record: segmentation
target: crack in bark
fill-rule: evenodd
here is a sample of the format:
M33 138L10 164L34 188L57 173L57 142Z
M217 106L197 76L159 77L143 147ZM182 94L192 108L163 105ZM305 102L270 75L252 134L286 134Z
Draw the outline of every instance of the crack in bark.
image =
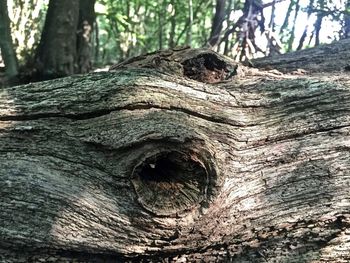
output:
M156 109L180 112L212 122L216 123L223 124L235 127L243 127L256 126L254 125L244 125L239 123L232 120L231 121L235 123L228 122L223 118L212 116L207 115L200 113L187 109L172 106L166 107L156 105L142 104L137 105L128 105L111 109L99 110L95 111L76 114L68 113L42 113L26 115L0 116L0 121L17 121L36 120L48 118L65 118L73 120L87 120L107 115L113 112L128 110L132 111L137 110L147 110Z
M350 124L343 124L345 125L340 125L338 126L321 128L316 130L315 129L311 129L307 131L304 131L300 133L294 133L289 135L278 137L271 139L268 137L264 140L264 144L261 143L262 139L257 141L252 143L251 147L246 148L245 150L248 149L255 148L256 146L260 146L265 145L269 143L277 143L289 140L293 140L301 138L309 135L321 133L326 133L338 130L345 128L350 128Z

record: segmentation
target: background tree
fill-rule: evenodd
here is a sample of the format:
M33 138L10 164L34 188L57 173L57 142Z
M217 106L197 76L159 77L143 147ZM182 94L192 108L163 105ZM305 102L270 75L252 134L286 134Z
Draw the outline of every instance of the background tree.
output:
M213 1L185 0L186 4L177 0L129 0L113 1L109 0L79 1L79 11L76 11L76 3L73 9L68 5L62 5L60 9L48 12L48 0L8 0L9 4L13 42L19 62L21 74L26 70L30 72L38 65L40 74L61 76L74 73L82 73L141 54L154 51L160 48L164 49L191 44L192 47L212 46L212 48L237 60L243 60L272 55L313 46L346 37L348 1L295 0L291 1L279 0L221 0ZM66 38L49 32L56 29L43 29L45 15L48 15L47 24L54 20L54 24L64 28ZM69 14L72 23L63 25L59 20L61 11L69 9ZM57 50L58 58L54 60L54 55L49 55L49 50ZM33 66L34 54L33 50L38 50L36 57L38 64ZM39 46L40 34L43 38ZM65 49L57 46L66 45ZM63 43L63 38L68 40ZM97 13L94 12L94 5Z
M315 44L315 46L318 46L320 43L320 31L321 29L324 16L325 1L321 0L319 2L319 10L317 14L317 18L314 26Z
M219 38L220 38L220 34L222 30L222 24L225 18L226 13L225 12L225 4L226 0L217 0L216 3L216 9L212 24L211 32L209 38L208 43L210 47L215 47L218 42Z
M257 29L259 28L262 34L265 30L265 18L263 12L264 7L261 0L246 0L243 9L243 15L239 19L236 26L240 29L237 35L237 42L235 47L235 51L236 55L235 57L237 61L243 61L248 60L253 58L256 52L261 51L260 47L256 44L255 35Z
M0 0L0 43L1 55L4 61L7 76L10 80L14 80L18 74L18 66L17 59L14 48L11 35L10 20L8 14L6 0Z
M78 66L77 73L85 73L89 72L92 68L93 43L94 45L93 39L94 23L95 25L96 17L94 8L95 4L95 0L79 0L79 14L77 34L77 55L76 62Z
M75 64L77 53L76 54L77 36L77 30L79 10L79 0L64 0L60 1L50 0L48 8L45 23L36 55L36 65L38 72L38 76L42 79L60 77L70 75L74 73Z
M350 36L350 1L346 1L346 4L344 14L342 30L342 34L341 38L349 38Z
M20 62L27 61L31 63L37 47L40 40L42 29L45 21L45 17L47 12L48 0L7 0L8 4L9 14L11 21L12 35L16 51L17 56ZM20 63L20 66L23 66L23 63ZM23 67L20 67L20 70L23 70Z
M297 49L297 50L301 50L303 48L304 44L304 42L306 38L308 31L309 28L307 23L306 24L303 33L299 41L299 43ZM310 0L308 5L307 12L307 20L309 20L310 17L312 13L314 2L314 0Z

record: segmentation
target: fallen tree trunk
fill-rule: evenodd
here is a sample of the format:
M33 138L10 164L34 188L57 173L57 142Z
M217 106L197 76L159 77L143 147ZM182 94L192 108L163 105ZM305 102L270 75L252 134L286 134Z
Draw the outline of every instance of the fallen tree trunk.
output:
M305 70L308 72L350 72L350 39L344 39L333 43L320 46L316 48L311 48L285 54L284 55L267 57L254 60L252 63L255 67L269 69L277 69L283 72L289 72L301 69Z
M350 201L349 197L350 175L350 79L346 76L309 76L279 75L244 69L241 73L233 63L211 52L186 50L186 56L163 53L136 59L113 67L115 72L89 74L5 89L0 92L0 258L3 262L49 261L110 262L140 261L187 262L348 262L350 258ZM163 74L151 67L162 68Z

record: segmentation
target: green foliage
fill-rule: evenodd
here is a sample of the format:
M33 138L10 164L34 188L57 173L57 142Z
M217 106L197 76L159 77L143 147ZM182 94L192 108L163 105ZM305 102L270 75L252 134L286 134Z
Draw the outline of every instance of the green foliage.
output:
M128 57L138 55L142 53L156 50L160 48L166 49L175 46L187 45L186 38L191 27L192 30L192 39L191 46L196 47L202 46L205 42L211 27L211 21L213 13L214 3L209 1L193 0L193 8L194 18L192 28L189 24L189 7L188 3L178 0L162 0L158 1L150 0L137 0L133 1L123 0L118 1L106 0L99 0L97 3L98 24L100 32L100 48L101 60L107 63L122 60Z
M201 47L206 45L211 31L213 19L215 12L216 1L190 0L95 0L96 21L93 48L95 65L103 65L118 62L132 56L161 49L165 49L189 44L193 47ZM303 47L313 45L316 18L323 19L322 27L317 36L322 41L327 38L322 36L327 30L327 23L332 22L343 29L336 28L331 31L350 32L349 4L345 1L329 1L319 0L297 1L276 1L276 13L269 18L272 8L271 4L274 0L266 0L261 3L268 6L264 8L265 26L269 31L255 34L255 41L250 40L253 44L258 43L255 49L260 50L260 54L268 55L271 50L271 45L262 43L281 42L279 49L286 51L294 50L298 44ZM13 39L19 60L25 62L33 58L35 49L39 42L49 0L8 0L12 25ZM226 0L226 16L222 18L223 28L216 49L235 58L238 49L242 50L246 49L237 43L238 35L242 30L237 23L240 17L244 17L244 7L248 0ZM341 33L328 33L328 38L337 39ZM306 31L304 39L300 36ZM190 13L194 15L190 21Z

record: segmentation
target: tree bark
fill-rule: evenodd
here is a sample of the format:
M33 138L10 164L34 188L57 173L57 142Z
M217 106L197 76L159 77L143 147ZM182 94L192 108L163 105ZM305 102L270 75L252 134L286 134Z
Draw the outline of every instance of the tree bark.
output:
M6 0L0 0L0 43L1 55L4 61L5 66L6 74L9 79L9 82L16 82L16 78L18 74L18 64L16 55L12 40L11 33L10 20L8 14L7 4Z
M211 31L208 41L209 46L212 47L216 46L219 40L221 31L222 31L222 24L225 18L225 4L226 0L217 0L216 3L216 10L213 19Z
M343 22L344 20L342 27L342 32L340 36L341 39L348 38L350 37L350 2L349 0L345 2L345 8L343 16Z
M350 58L350 39L345 39L331 44L320 45L318 48L312 48L284 54L286 55L273 57L256 59L251 62L255 67L269 69L277 69L283 72L292 72L301 69L311 73L332 72L346 72L350 70L350 66L349 62Z
M193 21L194 17L193 12L193 4L192 0L188 0L188 25L186 38L186 42L188 46L191 46L192 44L192 39Z
M79 15L78 26L77 49L77 60L78 68L77 73L87 73L91 70L92 66L93 42L93 35L95 19L95 12L94 10L95 0L79 0Z
M60 1L50 0L49 5L43 30L39 46L36 54L38 77L40 79L48 79L72 75L75 71L75 64L77 53L76 53L78 14L79 16L79 0L66 0Z
M175 43L176 25L176 18L178 14L178 10L177 3L175 0L171 0L170 3L170 4L172 8L169 20L170 20L170 29L168 43L168 47L171 49L175 47Z
M264 72L235 65L232 61L209 50L183 49L159 52L138 57L113 67L111 72L71 77L5 89L0 94L0 260L7 262L71 261L88 262L318 262L348 262L350 258L350 201L349 197L350 175L350 79L345 73L304 76Z
M309 27L308 26L308 22L313 12L313 7L315 0L310 0L308 5L307 12L307 20L305 24L306 24L302 35L299 41L299 43L297 47L297 50L301 50L303 48L305 40L306 39Z

